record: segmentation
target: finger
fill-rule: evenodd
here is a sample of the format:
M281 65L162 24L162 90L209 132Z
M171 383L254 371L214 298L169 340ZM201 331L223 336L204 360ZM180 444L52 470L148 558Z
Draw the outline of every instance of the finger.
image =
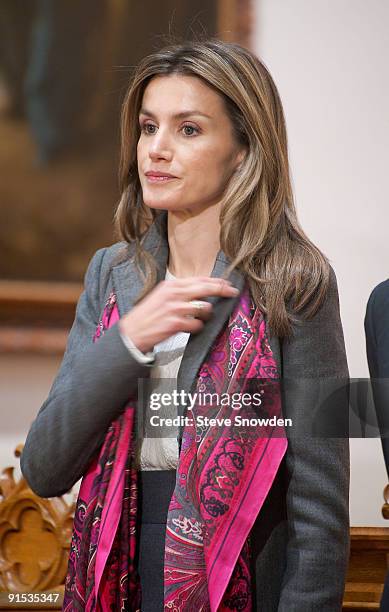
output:
M167 286L169 293L187 301L212 296L234 297L240 293L232 286L231 282L221 278L206 278L201 280L195 279L189 283L189 279L181 279L177 282L169 281L173 284Z
M181 320L183 321L180 327L184 332L191 333L196 333L200 332L203 328L204 327L204 323L201 319L195 318L185 317Z
M197 300L189 301L178 301L172 304L172 311L176 315L183 317L199 318L204 320L208 320L212 315L213 307L211 303L204 301Z
M205 320L208 320L211 316L213 307L209 302L198 300L192 300L189 302L184 302L185 312L186 316L198 318Z
M188 299L190 300L202 298L212 296L229 297L233 297L239 294L239 291L228 282L224 279L219 278L214 280L212 283L202 282L188 288Z

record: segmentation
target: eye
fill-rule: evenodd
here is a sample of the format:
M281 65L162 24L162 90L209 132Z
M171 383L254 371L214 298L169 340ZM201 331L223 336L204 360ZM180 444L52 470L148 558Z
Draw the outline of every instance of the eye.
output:
M193 130L195 134L200 132L200 130L194 126L187 124L182 127L183 130ZM194 135L193 134L193 132L190 133L186 132L185 131L185 135L190 136Z
M149 127L153 128L157 127L153 124L148 122L144 122L141 126L141 130L147 134L154 134L155 132L148 129Z

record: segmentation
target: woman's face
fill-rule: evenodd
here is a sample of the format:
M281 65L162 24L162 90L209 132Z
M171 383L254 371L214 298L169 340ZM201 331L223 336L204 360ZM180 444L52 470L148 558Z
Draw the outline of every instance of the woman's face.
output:
M218 203L233 172L244 156L244 150L235 141L231 122L226 111L223 99L200 78L173 74L173 75L154 77L147 86L144 92L139 118L141 132L137 147L138 171L145 205L151 208L173 211L187 211L195 214ZM169 174L173 177L168 178L146 175L153 172Z

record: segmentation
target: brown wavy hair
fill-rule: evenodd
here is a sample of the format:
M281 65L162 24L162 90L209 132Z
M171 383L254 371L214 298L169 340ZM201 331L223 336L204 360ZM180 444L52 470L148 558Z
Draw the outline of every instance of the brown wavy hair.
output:
M247 153L238 171L233 174L224 193L220 217L220 247L231 262L225 273L226 278L235 267L248 279L254 301L266 314L271 331L280 338L290 336L298 312L305 318L311 318L322 304L328 287L330 266L326 257L306 236L297 219L290 178L286 127L282 105L278 91L266 66L252 53L240 45L212 38L201 41L170 44L144 58L136 68L123 103L121 122L121 154L119 176L121 196L115 215L115 226L118 237L129 243L135 241L137 262L145 280L144 288L137 301L146 295L156 283L157 269L155 259L142 248L142 238L159 212L144 205L138 173L136 152L140 131L138 117L144 91L151 79L158 75L182 74L199 77L222 96L238 142L245 146Z

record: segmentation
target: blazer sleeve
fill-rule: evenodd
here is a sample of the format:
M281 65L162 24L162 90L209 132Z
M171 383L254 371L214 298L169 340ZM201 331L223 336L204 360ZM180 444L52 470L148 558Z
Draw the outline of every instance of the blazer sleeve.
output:
M309 322L301 320L295 326L293 339L283 342L282 350L283 376L287 380L284 404L285 415L292 418L293 426L288 438L288 447L285 458L288 476L287 500L288 536L286 566L282 585L278 612L330 612L341 611L349 553L349 452L348 431L340 429L328 437L328 419L319 421L318 428L314 415L320 401L330 415L342 423L348 422L348 369L340 313L336 275L330 267L330 280L325 300L318 312ZM328 395L334 399L323 402L323 386L329 390L335 388L336 392Z
M93 338L103 307L100 297L100 279L104 259L108 249L97 250L91 261L85 274L84 288L77 305L75 319L69 334L66 350L59 370L46 400L41 407L29 430L21 457L21 471L31 488L41 497L51 497L61 495L68 491L84 473L90 461L103 442L110 423L118 417L132 394L136 393L138 378L146 378L150 371L149 366L136 360L128 350L121 338L117 323L110 328L93 344Z

